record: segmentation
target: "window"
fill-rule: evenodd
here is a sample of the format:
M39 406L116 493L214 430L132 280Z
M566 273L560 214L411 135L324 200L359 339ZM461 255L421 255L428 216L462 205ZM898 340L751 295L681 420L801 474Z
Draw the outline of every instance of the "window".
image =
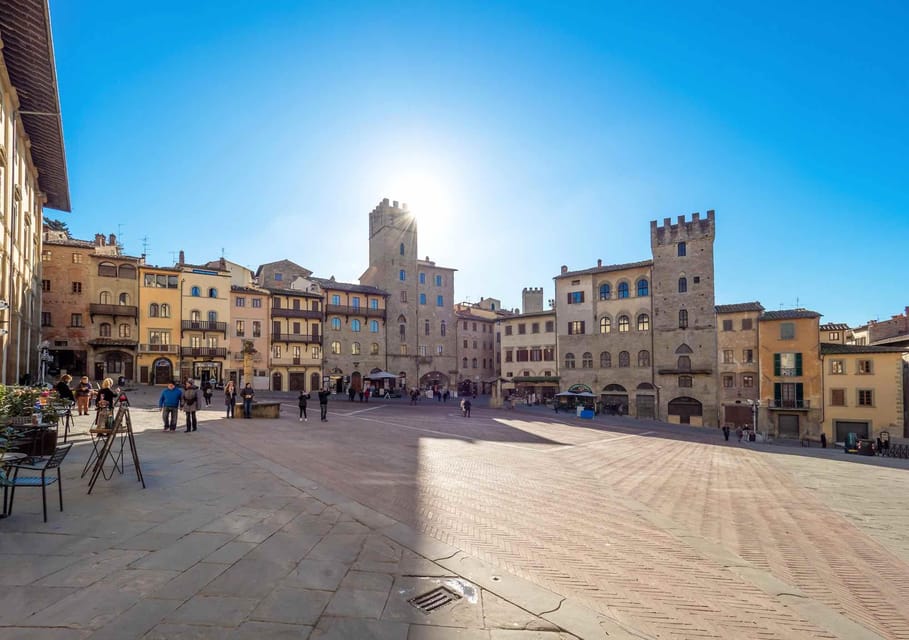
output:
M301 323L299 322L293 322L292 327L292 333L298 336L301 332Z
M730 349L726 349L728 350L723 350L723 364L734 364L734 351Z
M475 369L478 367L478 362L477 358L473 358L472 361L472 368Z
M618 298L622 299L623 298L629 298L629 287L627 282L621 282L618 286Z
M254 308L260 308L261 306L261 302L262 302L261 298L252 298L251 302L251 306Z
M123 292L119 294L118 301L118 305L126 306L130 304L130 299L128 293Z
M351 325L351 331L354 332L360 332L361 330L361 321L357 319L353 319L355 320L351 320L350 327Z
M41 326L45 326L47 327L52 326L51 312L41 312Z
M436 302L437 307L443 307L444 305L444 296L438 294Z
M165 331L153 330L149 330L149 343L153 345L170 345L170 336L169 332Z
M374 342L375 343L371 343L370 350L370 355L378 355L379 353L379 344Z
M678 293L684 293L688 291L687 282L687 278L681 276L678 281Z
M332 330L340 330L341 328L341 322L340 318L336 317L332 317L330 321L331 326Z
M72 256L72 262L75 264L79 264L83 263L83 255L78 253L73 253Z
M843 360L831 360L831 368L830 370L831 374L836 374L838 375L845 374L845 364Z
M699 284L700 282L700 276L694 276L693 279L693 283L695 284Z
M686 242L679 242L677 246L677 257L685 257L687 254L687 247Z
M650 355L649 351L645 350L641 350L638 354L638 367L650 367Z
M679 310L679 328L683 328L683 329L688 327L688 314L687 310Z
M601 334L607 334L611 332L611 321L609 317L605 316L600 319L600 326L599 324Z
M521 335L526 335L526 324L524 323L519 323L518 326L518 334Z
M593 368L593 360L592 353L588 352L584 352L582 356L582 368Z
M745 388L754 388L754 375L746 374L742 376L742 386Z
M754 355L752 349L743 349L743 362L749 364L754 362Z
M543 357L542 349L539 347L532 347L530 350L530 360L534 362L538 362L542 361Z
M513 350L509 349L505 351L506 356L505 359L506 362L512 362L513 360Z
M208 297L211 298L217 298L218 294L217 289L213 288L209 288L208 291Z
M778 353L774 355L774 375L781 377L795 377L802 376L802 353Z
M465 368L465 370L468 366L468 359L467 357L463 357L462 360L462 368Z
M511 336L512 334L512 326L510 325L506 325L505 328L505 335L507 336Z
M424 321L424 335L427 335L426 336L430 335L430 322L428 319Z
M649 331L650 328L649 323L649 314L640 314L637 319L637 331Z
M618 366L621 368L626 368L630 367L630 353L626 351L620 351L618 361Z
M565 353L564 365L566 369L575 369L575 357L573 353Z
M99 295L99 304L110 304L111 300L110 293L106 291L102 291Z
M744 330L752 330L753 328L753 321L751 318L741 319L741 329Z
M399 255L403 256L404 254L405 256L405 246L402 242L399 246Z
M447 329L446 323L445 321L441 321L440 328L440 335L445 338Z
M420 356L427 356L427 346L425 345L419 345L418 348L418 352Z
M476 341L478 340L473 340L473 349L477 349L478 342Z
M399 347L399 354L405 356L408 354L408 349L406 344L401 344Z
M426 273L420 272L418 277L420 285L421 284L425 284L426 281L425 274Z
M584 291L575 291L567 293L567 298L568 304L579 304L584 302Z
M165 318L169 318L171 316L170 307L168 303L162 303L160 306L160 316Z
M252 326L252 337L256 338L261 337L261 321L253 321Z
M197 323L201 321L201 315L199 311L197 310L192 310L190 313L190 320L195 323Z
M693 385L693 379L691 376L683 375L684 376L679 376L678 381L678 387L683 388L691 388Z
M554 348L550 347L543 347L543 360L549 362L555 362L554 353Z
M377 320L371 320L369 324L369 329L371 333L378 333L379 331L379 324Z
M131 328L129 324L123 323L119 325L119 337L124 338L129 338L131 335Z
M437 355L442 356L443 354L443 345L437 345L437 349L436 351Z
M245 337L245 320L237 320L235 324L235 333L237 337Z
M401 302L406 303L407 301L407 291L403 289L400 293L400 298Z
M235 306L238 307L245 307L246 300L245 297L237 297L235 300Z
M630 327L630 318L626 315L622 315L617 318L618 332L623 333L628 332Z
M273 354L272 354L275 359L280 359L281 357L281 346L279 345L274 345L273 348Z
M545 326L545 332L550 333L554 332L554 321L546 321Z
M585 321L573 321L568 323L568 335L580 335L585 333Z
M209 311L207 314L208 321L211 323L217 322L217 311Z
M419 304L422 305L426 305L426 294L424 293L420 293L419 296Z
M537 322L535 322L531 324L531 332L534 334L539 334L540 332L540 324ZM484 333L485 331L485 325L484 327Z
M353 342L351 345L351 355L360 355L361 351L360 343L358 342Z
M339 355L341 352L341 345L340 341L332 341L330 345L332 354Z
M276 272L274 275L274 280L277 281L283 281L283 274L280 272Z
M111 335L112 328L110 323L101 323L99 327L99 337L110 337Z
M194 297L198 297L201 296L201 291L200 287L196 286L192 286L194 287L191 287L190 295Z
M406 271L402 269L402 270L399 271L399 280L403 282L404 281L406 281Z
M859 389L857 392L857 402L858 406L862 406L869 407L873 406L873 391L870 389Z
M117 270L116 266L112 263L106 262L101 262L98 267L98 275L102 277L117 277Z
M51 290L51 284L50 280L42 280L41 282L41 286L42 292L50 292Z
M677 369L681 371L691 371L691 361L689 356L684 355L678 357L677 364Z
M41 260L44 261L51 261L52 257L52 252L48 250L43 250L41 256Z
M795 327L794 323L789 322L785 322L780 324L780 340L795 339Z
M610 284L606 283L602 283L599 288L599 300L609 300L611 297L611 289Z
M846 389L831 389L831 400L830 402L831 406L846 406Z
M730 319L724 319L722 322L722 330L725 331L733 331L733 321Z
M605 351L600 353L600 368L611 368L612 364L611 354Z
M857 373L864 375L873 374L873 361L869 359L863 360L857 360Z
M840 332L830 332L829 335L829 340L832 342L836 342L840 341L841 336Z
M360 300L359 296L353 296L351 300L351 306L357 311L360 307Z
M647 279L642 279L637 282L637 297L645 297L649 295L649 283Z
M735 388L735 380L733 375L723 375L722 383L724 388Z
M156 303L151 303L149 307L149 317L158 317L159 315L159 305Z
M435 278L435 285L439 287L443 286L443 280L441 275L436 275Z

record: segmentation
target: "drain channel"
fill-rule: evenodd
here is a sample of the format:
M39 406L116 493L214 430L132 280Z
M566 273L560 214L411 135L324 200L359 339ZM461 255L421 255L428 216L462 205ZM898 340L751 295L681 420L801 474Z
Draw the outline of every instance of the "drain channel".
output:
M427 615L450 603L460 599L462 596L450 590L443 586L440 586L424 594L408 600L409 603Z

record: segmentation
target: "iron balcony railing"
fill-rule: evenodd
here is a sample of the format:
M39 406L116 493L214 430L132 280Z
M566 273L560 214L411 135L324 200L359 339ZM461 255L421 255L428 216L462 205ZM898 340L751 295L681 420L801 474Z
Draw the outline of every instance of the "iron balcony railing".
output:
M273 308L271 311L271 317L298 318L322 319L323 315L322 311L307 310L288 308Z
M228 349L220 347L181 347L181 356L198 357L226 358Z
M227 332L227 322L207 321L203 321L183 320L180 327L184 330L207 331L215 331L225 333Z
M321 334L306 334L284 333L273 333L271 335L271 342L300 343L304 343L321 344L322 340Z
M91 303L89 309L91 315L109 315L114 316L137 317L138 315L137 307L128 305L105 304Z
M169 344L139 344L139 352L161 353L176 354L179 352L179 345Z
M384 319L386 314L384 309L377 309L361 306L353 306L328 304L326 307L326 314L359 315L367 317L381 318Z
M783 399L781 400L771 400L769 403L769 409L783 409L806 410L810 409L810 400L791 400Z

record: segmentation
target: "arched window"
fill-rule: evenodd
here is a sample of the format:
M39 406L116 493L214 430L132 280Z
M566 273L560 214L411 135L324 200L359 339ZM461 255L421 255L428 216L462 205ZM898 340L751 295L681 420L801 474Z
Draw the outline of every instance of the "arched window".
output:
M149 307L149 317L158 317L159 315L159 305L156 303L151 303Z
M192 286L191 289L191 296L196 297L202 296L201 295L201 291L200 287L196 286Z
M677 366L678 370L683 371L691 371L691 361L689 356L682 355L678 357L678 361Z
M612 363L611 354L606 351L600 352L600 368L612 368Z
M131 328L129 324L123 323L119 325L119 336L122 338L127 338L131 337Z
M645 297L649 295L649 281L645 278L641 278L637 283L637 297Z
M468 359L467 357L463 357L462 362L462 368L466 369L468 366Z
M351 330L354 332L360 332L361 328L361 324L360 320L356 319L355 319L351 321Z
M677 249L677 257L683 257L687 255L687 247L686 242L679 242Z
M643 313L638 316L637 321L637 327L638 331L649 331L650 327L649 314Z
M687 292L687 278L683 277L680 277L678 281L678 291L679 293L683 293Z
M208 321L213 323L217 322L218 318L217 311L211 310L213 311L208 311L207 315Z
M361 353L361 349L360 344L359 342L353 342L351 345L351 354L354 355L358 355Z
M111 296L110 292L106 291L102 291L99 295L99 300L100 304L111 304Z
M640 350L638 356L638 367L650 367L650 355L649 351L645 350Z
M602 283L599 288L599 300L609 300L611 297L611 287L609 283Z
M216 288L209 288L208 291L208 297L211 298L216 298L218 297L218 293Z
M688 314L687 310L683 309L679 311L679 328L688 328Z
M429 334L430 336L430 322L427 318L424 323L424 334L428 336Z
M101 262L98 267L98 275L104 277L112 277L116 278L118 273L116 265L112 263L108 262Z
M379 324L377 320L371 320L369 324L370 330L370 332L374 333L378 333L379 331Z
M600 334L607 334L611 332L611 319L607 316L603 316L600 320Z
M399 249L399 253L401 256L405 255L405 247L404 243L400 243Z
M472 368L475 369L477 368L478 363L477 358L473 358L472 361Z
M340 318L336 317L332 317L331 320L331 328L334 330L340 330L341 328L341 322Z
M101 323L99 327L99 337L111 337L112 327L110 323Z
M371 343L370 352L371 355L378 355L379 353L379 344L374 342L375 343Z
M134 265L127 264L123 264L119 266L118 273L118 277L126 279L136 279L137 275L137 271Z
M618 319L618 331L621 333L628 332L630 327L630 318L626 315L621 315Z
M566 353L564 359L565 369L575 369L575 357L573 353Z
M400 338L403 342L406 336L406 325L404 324L400 324L399 327L399 334Z
M160 306L160 316L163 317L170 317L171 313L169 304L163 302Z
M445 321L441 321L440 328L440 335L443 337L447 336L446 335L446 329L447 329Z
M621 282L618 286L618 298L629 298L629 287L627 282Z
M129 294L124 292L119 295L119 304L122 305L129 305L130 301Z
M337 355L341 353L341 345L340 341L332 341L331 344L331 353Z
M201 313L197 310L192 310L190 313L190 320L197 323L201 321Z
M584 352L582 356L582 368L593 368L593 358L591 352Z
M621 368L625 368L630 367L630 356L629 352L625 351L620 351L618 365Z

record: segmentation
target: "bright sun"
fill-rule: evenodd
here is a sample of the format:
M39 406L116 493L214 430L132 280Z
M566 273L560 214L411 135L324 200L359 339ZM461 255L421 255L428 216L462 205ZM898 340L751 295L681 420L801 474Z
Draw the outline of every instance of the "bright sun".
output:
M388 195L394 199L405 203L416 219L421 240L435 238L440 233L445 233L453 219L452 214L453 196L442 181L436 175L423 171L410 171L402 174L392 182Z

